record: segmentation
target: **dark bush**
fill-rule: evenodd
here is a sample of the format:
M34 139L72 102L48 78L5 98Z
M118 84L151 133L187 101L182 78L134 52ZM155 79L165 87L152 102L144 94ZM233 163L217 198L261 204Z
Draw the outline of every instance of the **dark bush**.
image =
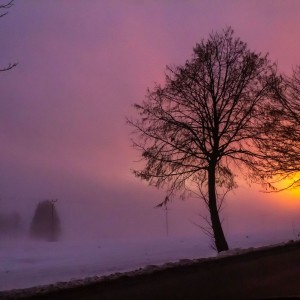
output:
M30 234L33 238L46 240L51 241L57 241L61 233L61 228L60 221L55 205L55 201L51 200L45 200L38 204L33 217L30 228Z

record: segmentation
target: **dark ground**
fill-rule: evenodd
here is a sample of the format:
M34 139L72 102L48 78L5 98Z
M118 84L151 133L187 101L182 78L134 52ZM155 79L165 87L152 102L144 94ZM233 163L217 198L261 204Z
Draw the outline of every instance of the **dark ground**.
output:
M290 299L285 297L291 297L300 296L300 242L294 242L286 245L239 255L227 257L215 260L206 260L189 265L177 266L163 270L156 270L149 274L122 276L116 279L104 281L86 286L58 291L42 295L31 296L25 299L58 300L63 299L90 300L97 299L101 300L110 299L147 299L151 300L166 299Z

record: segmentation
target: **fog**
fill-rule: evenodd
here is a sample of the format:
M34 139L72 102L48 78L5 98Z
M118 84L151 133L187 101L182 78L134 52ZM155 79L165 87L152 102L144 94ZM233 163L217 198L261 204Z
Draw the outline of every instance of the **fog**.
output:
M134 177L131 170L139 167L138 154L130 146L130 129L125 123L125 117L134 115L132 104L143 100L147 88L161 81L167 64L182 64L191 56L193 46L213 30L219 30L228 25L232 26L237 36L248 43L251 49L270 53L270 57L278 62L280 69L288 73L299 61L299 15L300 3L295 1L191 1L176 1L160 3L153 1L90 1L87 6L85 1L43 1L17 1L6 16L0 19L1 56L0 65L5 67L8 63L19 62L16 68L0 74L1 99L0 104L0 211L4 214L19 212L23 223L23 236L28 235L30 223L38 202L47 199L58 199L56 206L62 225L62 239L151 238L166 236L166 211L154 207L164 199L164 193L148 186ZM258 186L249 186L241 181L240 187L236 192L229 195L222 213L225 231L230 243L237 235L244 239L259 238L274 241L274 237L288 239L295 237L300 229L300 205L295 196L285 193L273 195L261 193ZM169 236L192 236L207 244L207 238L196 224L204 224L201 215L206 215L204 204L198 199L174 200L168 207Z
M205 205L200 199L190 198L185 200L175 199L169 204L167 213L163 208L154 207L163 199L164 194L154 189L133 184L117 189L112 188L108 190L100 185L93 184L72 178L72 184L68 185L64 180L64 189L58 189L59 179L53 179L51 187L58 192L54 195L48 185L38 185L41 189L36 188L28 191L34 196L26 197L15 191L10 198L1 197L1 213L8 215L17 212L21 217L21 232L17 237L29 237L29 227L38 203L46 199L59 199L55 204L61 222L62 234L59 240L93 240L134 238L139 239L154 239L167 237L166 221L168 225L168 237L174 237L192 236L202 244L206 244L210 248L209 240L198 225L205 226L203 217L208 215ZM222 211L223 224L226 235L230 243L238 238L244 240L247 244L255 243L260 240L264 240L272 242L282 240L297 239L300 232L300 206L299 201L295 201L293 205L287 206L281 199L281 195L268 195L261 193L253 187L250 195L246 196L242 191L237 191L226 200ZM83 185L87 190L82 190ZM232 247L236 246L233 242Z

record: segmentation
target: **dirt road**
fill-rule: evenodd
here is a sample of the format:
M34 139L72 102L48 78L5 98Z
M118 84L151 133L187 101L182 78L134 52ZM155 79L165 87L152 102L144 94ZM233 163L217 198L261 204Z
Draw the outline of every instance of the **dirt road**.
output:
M39 299L43 300L56 299L74 299L79 300L84 299L88 300L97 299L101 300L110 299L149 299L153 300L164 299L274 299L284 299L276 297L291 297L300 296L300 242L294 242L282 247L276 247L271 249L258 251L236 256L227 257L216 260L210 260L189 265L171 268L164 270L152 271L154 273L135 276L124 276L120 278L104 282L83 287L59 291L50 294L27 298L28 299Z

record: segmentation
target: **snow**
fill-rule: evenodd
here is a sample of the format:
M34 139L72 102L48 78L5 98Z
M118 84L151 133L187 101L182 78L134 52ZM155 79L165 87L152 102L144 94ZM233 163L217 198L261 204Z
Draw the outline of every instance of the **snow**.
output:
M271 243L257 240L248 245L250 239L236 239L233 244L239 247L223 252L216 256L216 252L210 248L208 242L195 237L171 237L147 239L104 239L97 241L76 241L40 242L29 240L6 240L0 242L0 292L49 285L56 284L60 286L83 284L93 281L98 281L103 276L143 269L147 271L154 269L159 266L169 267L172 263L180 264L193 263L193 261L208 257L218 259L228 256L241 254L259 249L266 249L270 247L265 245L274 244L275 240Z
M174 262L186 259L193 259L201 257L213 256L215 253L207 244L194 237L184 238L165 238L146 240L122 239L116 240L111 240L107 239L99 241L64 241L56 242L16 241L1 241L0 246L0 291L16 289L20 289L66 281L82 279L88 277L109 275L114 273L135 270L150 265L161 265L167 262Z

